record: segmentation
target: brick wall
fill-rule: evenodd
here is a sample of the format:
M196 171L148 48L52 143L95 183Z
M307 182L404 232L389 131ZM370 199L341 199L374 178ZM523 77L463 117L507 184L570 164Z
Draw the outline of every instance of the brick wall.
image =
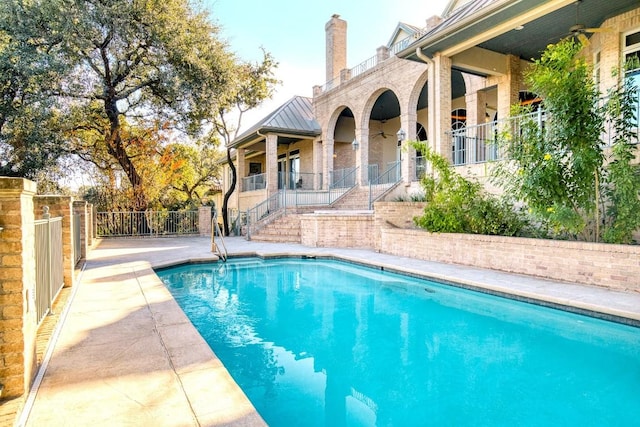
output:
M36 329L35 290L35 238L33 197L37 187L34 182L22 179L0 177L0 225L3 229L0 234L0 383L4 388L2 398L17 397L27 392L36 367L35 346Z
M377 250L381 250L381 235L380 230L387 228L392 228L413 229L417 228L412 219L417 216L421 216L424 210L426 203L422 202L374 202L374 229L375 231L373 241L373 248Z
M198 208L199 224L199 234L202 236L211 236L211 229L212 221L211 223L212 215L212 210L210 206L202 206ZM218 217L219 221L221 222L222 218Z
M306 246L317 247L362 248L371 248L372 243L369 237L373 235L373 214L350 214L337 212L335 213L318 213L302 215L300 222L301 236L301 243Z
M388 227L380 230L380 244L385 253L432 261L466 265L540 277L555 280L586 284L620 290L640 292L640 246L630 245L618 245L520 238L461 234L445 234L431 233L421 230L408 230Z

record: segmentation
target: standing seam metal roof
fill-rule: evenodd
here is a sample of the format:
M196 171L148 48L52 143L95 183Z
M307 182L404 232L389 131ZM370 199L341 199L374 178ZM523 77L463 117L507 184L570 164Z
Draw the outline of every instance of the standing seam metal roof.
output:
M311 98L299 96L295 96L289 100L263 119L232 141L230 146L234 147L256 136L260 132L280 132L294 135L307 136L316 136L321 134L321 130L320 126L314 117Z

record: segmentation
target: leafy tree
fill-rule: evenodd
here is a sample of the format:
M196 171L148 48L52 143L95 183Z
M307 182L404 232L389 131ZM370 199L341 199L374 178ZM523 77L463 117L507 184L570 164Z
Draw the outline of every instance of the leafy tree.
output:
M550 45L526 77L531 88L543 98L548 119L542 123L534 119L527 109L515 107L511 115L523 116L517 134L508 130L501 137L508 161L497 165L495 179L509 194L525 203L529 211L539 224L549 227L555 237L616 243L631 243L634 231L640 227L640 177L638 166L633 164L637 147L632 143L637 121L634 109L637 105L637 90L630 80L609 91L606 102L602 103L594 82L590 68L583 57L579 56L582 45L574 40L568 39L554 45ZM603 149L605 145L601 139L606 121L612 124L611 152L608 156Z
M541 125L526 108L515 107L511 114L523 117L518 133L511 133L502 138L508 161L498 165L496 175L497 182L504 187L509 194L525 203L532 215L540 221L549 224L557 236L581 236L585 240L596 240L599 233L599 184L602 179L604 156L600 140L604 118L598 106L598 93L591 76L591 71L584 59L577 56L583 45L572 39L567 39L549 47L534 64L525 78L532 91L543 97L547 120Z
M233 162L230 144L237 136L241 125L243 114L247 111L256 107L263 101L271 97L276 85L280 82L272 76L277 64L269 53L263 50L263 58L261 62L243 64L235 75L237 79L233 90L227 94L226 102L220 104L214 119L214 130L221 136L227 147L226 154L226 159L231 171L231 181L230 186L224 196L222 210L223 232L227 237L230 233L228 213L228 202L236 187L238 178L235 166ZM230 119L235 114L236 120L234 125Z
M60 115L51 109L53 101L49 98L65 70L65 66L58 56L52 54L54 42L44 38L31 36L30 27L46 20L41 10L33 10L31 15L25 15L21 9L11 7L12 3L0 2L0 175L30 178L34 179L46 169L55 167L57 159L63 150L60 135Z
M92 139L98 151L109 154L119 165L127 176L133 191L133 209L144 210L148 204L141 175L130 153L130 145L136 143L124 136L123 127L126 121L147 128L149 122L167 122L190 135L196 135L234 83L234 69L238 62L218 36L218 28L210 23L205 13L192 8L189 0L142 0L120 1L94 0L9 0L2 5L3 16L18 17L5 23L9 39L24 40L28 48L41 54L43 63L54 63L57 58L67 65L66 73L53 90L59 111L73 111L65 125L69 131L82 130L97 133Z
M640 166L633 164L637 149L637 144L632 143L636 137L637 124L639 119L636 115L636 110L638 103L638 90L629 78L624 84L610 90L606 107L606 112L613 128L611 158L606 170L603 192L606 198L606 208L605 229L603 235L603 241L611 243L632 243L634 231L640 228ZM631 65L636 69L640 63Z
M195 208L205 203L204 198L211 188L219 185L219 177L221 153L218 149L205 144L194 145L172 144L163 151L160 160L161 167L167 171L168 190L165 194L166 200L162 204L166 207L172 206L172 210L186 208Z

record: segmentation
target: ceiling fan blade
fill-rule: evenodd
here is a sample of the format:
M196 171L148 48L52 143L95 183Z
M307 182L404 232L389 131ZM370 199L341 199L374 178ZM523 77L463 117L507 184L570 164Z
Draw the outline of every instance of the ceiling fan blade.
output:
M583 46L587 46L591 43L590 42L587 36L581 32L577 34L577 37L580 42Z
M584 32L593 33L598 33L609 32L613 31L613 29L604 27L605 28L586 28L583 30Z

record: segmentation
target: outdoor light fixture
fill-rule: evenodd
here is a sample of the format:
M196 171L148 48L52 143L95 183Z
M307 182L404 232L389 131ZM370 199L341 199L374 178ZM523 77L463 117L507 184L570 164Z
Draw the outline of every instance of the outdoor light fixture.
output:
M401 146L402 142L405 140L406 136L406 133L401 127L396 134L397 136L398 146Z
M358 149L359 147L359 142L354 137L354 140L352 142L352 148L354 151Z

